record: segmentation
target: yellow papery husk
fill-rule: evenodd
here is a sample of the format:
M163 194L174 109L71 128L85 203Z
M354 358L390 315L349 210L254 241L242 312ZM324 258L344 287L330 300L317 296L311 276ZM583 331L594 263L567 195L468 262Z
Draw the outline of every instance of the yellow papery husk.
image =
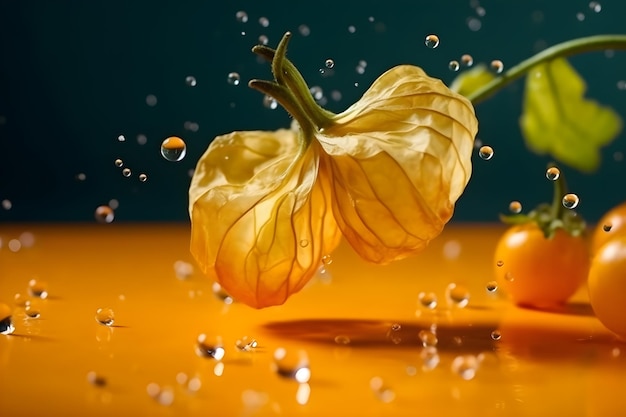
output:
M358 102L333 119L334 124L316 136L326 155L331 175L333 212L339 226L348 242L363 259L380 265L411 256L423 250L432 239L439 235L453 214L455 203L467 185L472 171L471 158L478 125L473 106L466 98L452 91L439 80L427 76L422 69L409 65L401 65L391 69L379 77Z
M321 264L321 258L334 250L340 241L341 235L333 216L330 200L331 189L326 167L319 157L321 149L316 142L301 152L298 131L282 129L274 132L256 131L235 132L217 137L199 161L191 183L189 208L192 226L191 239L191 251L203 272L217 281L235 300L256 308L283 304L289 296L298 291L314 276Z

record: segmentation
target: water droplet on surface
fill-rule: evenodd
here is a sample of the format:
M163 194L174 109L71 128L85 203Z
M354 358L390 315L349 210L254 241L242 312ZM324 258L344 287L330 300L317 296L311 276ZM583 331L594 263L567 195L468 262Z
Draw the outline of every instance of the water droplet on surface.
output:
M296 353L292 352L288 352L285 348L280 347L275 350L273 357L272 369L280 376L289 379L293 379L300 383L306 383L310 380L311 372L309 367L309 363L306 351L300 350Z
M435 333L429 330L421 330L418 334L420 340L421 340L423 347L433 347L437 346L438 340L438 339Z
M436 294L432 292L420 292L418 296L418 300L421 306L427 309L435 309L437 306L438 302Z
M12 202L11 201L7 199L3 199L2 202L2 206L4 210L11 210L12 206Z
M27 317L32 318L39 318L41 313L40 314L40 309L36 303L31 303L25 307L25 313Z
M469 290L465 286L459 285L455 283L450 283L446 288L445 294L448 304L459 308L463 308L467 306L469 302L470 296Z
M511 282L513 282L515 279L512 273L510 272L506 272L504 277L506 281Z
M491 69L497 74L499 74L503 72L504 66L503 62L500 60L492 60L490 64Z
M248 16L246 12L241 10L239 11L237 11L235 15L237 21L241 23L246 23L248 20Z
M470 380L474 378L479 366L479 362L474 355L458 355L452 362L451 367L452 371L458 375L465 380Z
M470 67L472 66L474 61L472 56L468 54L463 54L461 57L461 63L466 67Z
M339 345L346 345L350 344L351 340L348 335L337 335L334 339L335 343Z
M333 259L332 259L331 255L324 255L321 260L323 265L326 266L327 266L333 263Z
M101 205L96 208L94 216L97 221L101 223L111 223L114 219L114 212L112 208L108 206L104 205Z
M259 24L263 27L268 27L270 24L269 19L266 17L260 17L259 20Z
M576 208L579 204L579 198L576 194L570 193L563 196L562 203L564 207L568 209L572 209Z
M256 339L248 337L249 336L245 336L240 339L238 339L235 343L235 345L238 350L248 352L252 351L258 347L258 343Z
M196 350L198 356L211 358L220 361L224 358L225 352L221 342L221 338L216 337L214 341L209 340L209 337L205 334L200 334L197 339Z
M185 77L185 83L187 86L194 87L197 85L197 81L195 77L190 75Z
M91 371L87 373L87 381L91 384L95 386L101 387L106 386L106 380L103 376L99 375L94 371Z
M493 157L494 153L494 152L493 148L487 145L484 145L480 147L479 151L479 155L481 159L485 160L489 160Z
M235 72L230 72L227 77L227 80L229 84L234 85L236 86L240 84L240 77L239 73Z
M438 35L431 34L426 36L425 41L425 45L429 48L433 49L438 47L440 42Z
M555 181L560 177L560 170L556 167L551 167L546 170L546 177L548 180Z
M493 293L496 291L497 291L498 286L496 281L489 281L486 285L486 289L489 293Z
M601 4L599 2L595 1L592 1L589 3L589 7L593 12L597 13L601 12L602 8Z
M190 278L193 274L194 270L193 266L191 263L180 260L175 261L173 267L177 278L182 280Z
M451 60L448 65L448 67L451 71L456 72L460 69L460 65L458 61L454 60Z
M303 248L307 247L309 245L309 241L307 239L304 239L300 240L300 246Z
M263 106L271 110L275 110L278 106L278 102L272 97L268 95L265 95L263 99Z
M28 292L32 297L36 297L41 299L45 299L48 297L47 282L36 279L31 279L28 284Z
M6 304L0 302L0 334L6 335L11 334L16 330L12 322L11 314L12 312L10 307Z
M333 68L335 64L333 59L326 59L325 64L326 68L330 68L329 69Z
M395 392L385 385L381 377L373 377L370 381L370 387L380 401L388 403L392 402L395 398Z
M20 293L16 293L14 296L14 301L15 305L19 307L23 307L27 306L30 302L29 298L26 296Z
M501 334L499 330L495 330L491 332L491 339L494 339L492 340L497 341L501 339Z
M142 182L146 182L148 178L146 174L145 173L141 173L138 177L139 181Z
M123 135L119 135L117 139L120 142L125 142L126 140L125 136Z
M146 104L151 107L152 107L156 106L158 101L156 96L152 94L146 96Z
M608 232L612 229L612 224L610 223L605 223L607 224L603 224L603 231Z
M522 204L518 201L511 201L509 205L509 211L512 213L517 214L521 212L522 210Z
M119 168L123 167L124 163L123 164L123 160L118 158L114 162L115 166Z
M186 152L186 145L184 141L179 137L173 136L167 138L162 142L160 150L162 157L168 161L173 162L178 162L185 158Z
M232 304L234 300L232 298L222 287L219 283L215 282L212 285L212 292L214 296L228 305Z
M96 310L95 320L99 323L106 326L112 326L114 323L114 313L112 309L108 307L103 307Z
M128 178L129 177L133 174L132 173L131 169L127 168L125 168L122 170L122 174L123 176Z
M498 267L502 267L504 265L504 261L500 260L499 259L496 263L496 264Z

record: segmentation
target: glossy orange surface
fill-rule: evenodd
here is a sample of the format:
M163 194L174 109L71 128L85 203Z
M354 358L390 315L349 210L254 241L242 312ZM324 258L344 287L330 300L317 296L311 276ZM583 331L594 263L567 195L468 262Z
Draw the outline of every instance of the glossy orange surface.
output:
M175 261L192 262L189 252L189 226L184 224L111 225L3 225L0 231L0 301L11 306L16 331L11 335L0 335L0 416L158 416L162 415L219 416L391 416L618 416L626 409L626 346L600 324L588 304L584 287L567 307L549 312L513 307L498 290L492 295L485 290L492 277L493 249L504 228L494 225L450 225L422 255L387 266L366 265L343 243L326 271L282 306L258 311L237 303L228 305L213 294L211 283L196 271L187 279L176 278ZM291 358L306 353L312 374L306 385L278 374L272 365L275 350L282 347ZM33 277L46 286L49 296L36 304L41 314L39 318L27 318L24 307L15 306L14 294L27 295L29 282ZM225 354L220 361L196 354L197 337L204 333L208 342L221 339ZM450 282L467 288L471 296L465 309L447 305L444 292ZM96 322L97 309L110 306L116 317L112 328ZM419 292L436 292L439 305L432 311L419 306ZM245 335L258 341L258 347L243 352L234 345ZM171 396L160 398L164 405L148 394L148 384L157 384ZM27 230L35 238L17 250L16 240ZM424 349L422 340L434 345L434 335L423 332L430 329L436 331L436 349ZM194 385L177 383L178 374L185 373Z

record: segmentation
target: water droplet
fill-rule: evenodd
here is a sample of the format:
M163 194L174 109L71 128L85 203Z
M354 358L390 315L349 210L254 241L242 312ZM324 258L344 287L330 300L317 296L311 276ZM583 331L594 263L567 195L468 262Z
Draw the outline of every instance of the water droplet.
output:
M193 377L188 381L187 386L187 390L191 392L195 392L199 391L202 385L201 379L197 377Z
M22 233L21 233L18 239L21 243L23 247L28 248L33 247L35 243L35 237L33 233L27 231Z
M114 162L116 167L120 168L124 166L123 160L118 158Z
M263 27L268 27L270 24L269 19L266 17L260 17L259 20L259 24Z
M421 306L428 309L435 309L437 306L438 302L436 294L432 292L420 292L418 296L418 300Z
M159 404L165 406L169 406L173 403L174 399L174 391L169 387L165 387L159 390L159 392L155 399L156 399Z
M479 155L481 159L485 160L489 160L493 157L494 153L494 152L493 148L487 145L484 145L480 147L479 151Z
M477 18L473 17L469 17L466 21L468 27L471 31L475 32L480 30L482 26L482 22Z
M423 347L433 347L437 346L438 340L438 339L435 333L429 330L421 330L418 334L419 338L421 341L423 345Z
M461 63L466 67L470 67L472 66L474 61L472 56L468 54L463 54L461 57Z
M91 384L95 386L101 387L106 386L106 380L103 376L99 375L94 371L91 371L87 373L87 381Z
M494 293L498 288L497 282L495 281L489 281L486 285L486 290L490 293Z
M158 101L156 96L152 94L150 94L146 96L146 104L151 107L152 107L156 106Z
M522 204L518 201L511 201L509 205L509 211L512 213L517 214L521 212L522 210Z
M96 311L95 320L99 323L106 326L112 326L114 323L114 313L112 309L108 307L101 307L103 308L98 308Z
M123 135L119 135L118 138L117 138L119 142L125 142L126 140L125 136Z
M176 162L180 161L185 157L186 153L186 144L181 138L174 136L166 138L162 143L160 151L162 156L167 160L172 162Z
M310 28L307 25L303 24L298 27L298 29L300 34L305 37L309 36L311 31L310 32Z
M86 179L86 174L84 173L79 173L76 175L76 179L79 181L85 181Z
M573 209L577 207L579 203L580 199L579 198L576 194L570 193L563 196L562 203L565 208L569 209Z
M300 240L300 246L303 248L307 247L309 245L309 241L307 239L304 239Z
M17 239L11 239L10 241L9 239L8 246L9 250L13 252L18 252L21 248L21 242Z
M103 223L111 223L114 219L114 212L112 208L108 206L104 205L101 205L96 208L94 217L98 222Z
M12 322L11 312L11 308L6 304L0 302L0 334L6 335L11 334L16 330Z
M307 383L310 379L311 373L308 358L305 351L300 350L296 353L287 351L285 348L280 347L275 350L273 357L272 369L280 376L289 379L293 379L302 384Z
M129 177L132 175L132 172L130 168L125 168L122 170L122 174L123 176L128 178Z
M6 199L5 199L3 200L2 201L2 206L4 210L11 210L12 206L12 202L10 200Z
M469 302L470 296L469 290L465 286L459 285L455 283L450 283L446 288L445 294L448 304L452 305L459 308L463 308L467 306Z
M108 204L111 209L116 210L118 207L119 209L119 201L116 199L112 199L110 200L109 200Z
M239 73L235 72L230 72L227 76L227 80L229 84L234 85L236 86L240 84L240 77Z
M391 330L395 332L400 331L401 329L401 324L397 323L393 323L391 326Z
M269 38L265 35L260 35L258 38L258 40L259 44L263 45L267 45L269 42Z
M265 95L263 99L263 103L264 107L269 108L267 109L273 110L277 108L278 106L278 102L272 97L268 95Z
M589 3L589 7L593 12L597 13L601 12L602 8L601 4L599 2L595 1L592 1Z
M500 340L501 338L501 334L499 330L495 330L491 332L491 338L496 341Z
M45 299L48 297L47 282L36 279L31 279L28 284L28 292L32 297L36 297L41 299Z
M579 11L576 15L576 19L581 22L585 20L585 16L584 13L580 12Z
M603 224L603 231L608 232L612 229L612 224L610 223L605 223L607 224Z
M194 87L197 85L197 81L195 77L190 75L185 78L185 82L187 86Z
M25 308L25 313L27 317L32 318L39 318L41 313L39 307L37 303L31 302Z
M510 272L506 272L504 277L506 281L511 282L513 282L515 279L512 273Z
M503 62L500 60L493 60L490 65L491 69L497 74L499 74L503 72L504 66Z
M626 90L626 80L619 80L617 83L617 88L620 90Z
M448 240L443 246L443 254L444 258L450 260L454 260L456 259L461 255L462 247L459 241L455 240Z
M551 167L546 170L546 178L552 181L556 181L560 176L560 170L556 167Z
M240 351L244 351L247 352L252 351L258 347L258 343L256 339L248 337L249 336L245 336L240 339L238 339L235 343L236 348L240 350Z
M422 361L422 369L425 371L429 371L437 367L440 361L440 358L438 354L438 350L433 346L428 346L423 348L420 354Z
M392 402L395 398L395 392L385 385L381 377L373 377L370 381L370 387L380 401L387 403Z
M438 47L440 42L439 38L437 35L431 34L425 37L425 45L429 48L433 49Z
M335 64L333 59L326 59L325 64L326 68L330 68L329 69L333 68Z
M454 60L451 60L448 65L448 67L451 71L456 72L460 69L460 65L458 61Z
M248 16L246 12L241 10L239 11L237 11L235 16L237 21L241 23L246 23L248 20Z
M479 366L479 362L475 355L458 355L452 362L451 367L452 371L458 375L465 380L470 380L474 378Z
M352 25L351 25L349 26L348 27L348 32L352 34L356 32L356 27Z
M30 301L28 297L20 293L16 293L14 296L14 302L16 306L20 307L24 307L28 305L29 305Z
M500 260L499 259L496 263L496 264L498 267L502 267L504 265L504 261Z
M136 138L137 143L140 145L145 145L147 142L147 136L143 134L138 134Z
M333 260L331 256L329 255L324 255L321 260L323 265L326 266L327 266L333 263Z
M337 335L334 340L336 344L342 345L346 345L350 344L351 340L348 335Z
M194 269L192 264L181 260L175 261L173 266L174 268L175 274L177 278L182 280L190 278L193 275Z
M199 356L212 358L218 361L222 360L225 354L225 351L223 347L221 342L221 338L216 337L214 341L210 341L208 336L205 333L198 335L196 347L196 352Z
M138 177L139 181L142 182L146 182L148 178L146 174L145 173L141 173Z
M212 285L212 292L214 296L228 305L232 304L234 300L232 298L222 287L219 283L215 282Z

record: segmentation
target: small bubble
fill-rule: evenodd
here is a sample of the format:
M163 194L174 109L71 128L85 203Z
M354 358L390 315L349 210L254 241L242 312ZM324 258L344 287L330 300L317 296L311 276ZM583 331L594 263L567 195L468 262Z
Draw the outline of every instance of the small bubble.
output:
M20 241L17 239L11 239L10 241L9 239L8 246L9 250L13 252L17 252L21 249L22 245Z
M249 336L245 336L240 339L238 339L235 343L235 345L238 350L248 352L252 351L258 347L258 343L256 339L248 337Z
M43 281L36 279L31 279L28 284L28 292L32 297L36 297L42 299L46 299L48 296L47 283Z
M577 207L579 203L579 198L576 194L570 193L568 194L567 194L563 197L562 202L563 206L568 209L573 209Z
M112 326L114 323L114 313L112 309L108 307L104 307L102 308L98 308L96 311L95 320L99 323L106 326Z
M230 72L227 76L227 82L232 85L234 85L236 86L240 84L240 77L239 73L235 72Z
M439 357L437 348L433 346L428 346L423 348L420 354L422 361L422 369L426 371L432 370L436 368L440 361L440 357Z
M341 345L346 345L350 344L351 340L348 335L337 335L334 339L335 343Z
M375 18L373 16L370 16L369 15L368 20L370 23L374 22Z
M6 335L11 334L16 330L12 322L11 312L11 308L6 304L0 302L0 334Z
M306 37L310 35L310 29L307 25L303 24L298 27L299 32L302 36Z
M101 223L111 223L114 219L114 212L112 208L108 206L104 205L101 205L96 208L94 216L97 221Z
M482 22L477 18L473 17L469 17L466 22L468 26L468 27L471 31L475 32L480 30L482 26Z
M195 122L189 121L185 121L183 124L184 129L187 130L194 132L197 132L199 129L199 124Z
M499 330L495 330L491 332L491 339L495 341L497 341L501 339L501 334Z
M479 362L475 355L458 355L452 362L451 367L452 371L458 375L465 380L470 380L474 378L479 366Z
M420 292L418 296L418 300L421 306L428 309L435 309L437 306L438 302L436 294L432 292Z
M123 135L119 135L117 139L120 142L125 142L126 140L125 136Z
M610 223L605 223L607 224L603 224L602 229L603 227L603 231L608 232L612 229L612 224Z
M160 404L164 406L169 406L173 403L174 399L174 393L172 389L168 387L163 387L165 388L160 389L160 391L156 398L157 402Z
M589 7L593 12L597 13L601 12L602 8L602 7L600 3L596 1L592 1L589 3Z
M469 290L465 286L459 285L455 283L450 283L447 287L445 293L446 299L449 304L455 306L459 308L463 308L467 306L469 302L470 296Z
M99 375L94 371L91 371L87 373L87 381L91 384L95 386L101 387L106 386L106 380L103 376Z
M462 247L459 241L455 240L448 240L443 246L443 255L445 259L452 260L458 259L462 251Z
M486 11L483 7L479 6L475 8L475 11L478 16L482 17L486 15Z
M86 179L86 174L84 173L79 173L76 175L76 179L79 181L85 181Z
M576 15L576 19L581 22L585 20L585 16L584 13L580 12L579 11Z
M148 178L146 174L145 173L141 173L138 177L139 181L142 182L146 182Z
M489 160L493 157L494 153L494 152L493 148L487 145L484 145L480 147L479 151L479 155L481 159L485 160Z
M185 81L186 85L190 87L194 87L197 85L197 81L195 77L190 75L188 76L186 76Z
M303 248L307 247L309 245L309 241L307 239L304 239L300 240L300 246Z
M499 74L503 72L504 66L503 62L500 60L493 60L490 65L491 69L497 74Z
M333 263L333 260L331 256L329 255L324 255L321 260L323 265L326 266L327 266Z
M456 72L460 69L460 65L458 61L454 60L451 60L448 65L448 67L451 71Z
M140 145L145 145L147 142L147 136L143 134L138 134L136 138L137 143Z
M129 177L132 175L132 172L130 168L125 168L122 170L122 174L123 176L128 178Z
M514 275L510 272L506 272L504 277L506 281L511 282L513 282L515 279Z
M10 200L6 199L3 199L1 203L4 210L11 210L12 206L12 202Z
M546 170L546 178L552 181L556 181L560 176L560 170L556 167L551 167Z
M21 243L23 247L28 248L33 247L35 243L35 237L33 233L27 231L22 233L21 233L18 239Z
M400 331L401 329L401 324L397 323L393 323L391 326L391 330L395 332Z
M438 47L440 42L439 38L437 35L431 34L425 37L425 45L429 48L433 49Z
M461 57L461 63L466 67L470 67L472 66L474 61L472 56L468 54L463 54Z
M330 69L334 67L335 63L334 64L334 60L330 59L326 59L325 63L325 67Z
M351 25L349 26L348 27L348 32L352 34L356 32L356 27L352 25Z
M193 275L194 269L192 264L181 260L176 260L173 265L175 274L177 278L182 280L189 279Z
M626 80L619 80L617 83L617 88L620 90L626 90Z
M186 146L185 142L181 138L174 136L166 138L162 143L160 150L162 157L168 161L174 162L178 162L185 158L186 152Z
M114 162L115 166L119 168L123 167L124 163L123 164L123 160L118 158Z
M153 107L157 105L157 101L158 101L156 96L152 94L150 94L146 96L146 104L151 107Z
M39 318L40 316L40 309L36 303L31 303L25 307L25 313L27 317L32 318Z
M489 281L486 285L486 290L490 293L494 293L498 288L497 282L495 281Z
M225 354L225 351L222 345L220 337L215 338L215 341L211 342L206 334L203 333L198 336L196 346L196 352L199 356L212 358L218 361L222 360Z
M517 214L521 212L522 210L522 204L518 201L511 201L509 205L509 211L512 213Z
M195 392L199 391L202 385L200 378L196 377L192 377L187 384L187 390L191 392Z
M269 42L269 38L265 35L260 35L258 39L259 44L263 45L267 45Z
M264 107L269 108L267 109L273 110L277 108L278 106L278 102L272 97L268 95L265 95L263 99L263 103Z
M421 330L418 334L418 336L422 343L423 347L433 347L437 346L438 342L438 339L435 333L429 330Z
M267 28L265 27L269 27L270 23L268 18L266 17L260 17L258 21L261 26Z
M272 369L280 376L284 378L293 379L302 384L310 381L311 373L309 366L308 358L305 351L301 350L296 354L293 352L289 352L284 348L280 347L275 350L273 357Z
M215 282L212 285L212 292L214 296L228 305L232 304L234 300L232 298L222 287L219 283Z
M237 11L235 15L237 21L241 23L246 23L248 20L248 16L246 12L244 11Z

